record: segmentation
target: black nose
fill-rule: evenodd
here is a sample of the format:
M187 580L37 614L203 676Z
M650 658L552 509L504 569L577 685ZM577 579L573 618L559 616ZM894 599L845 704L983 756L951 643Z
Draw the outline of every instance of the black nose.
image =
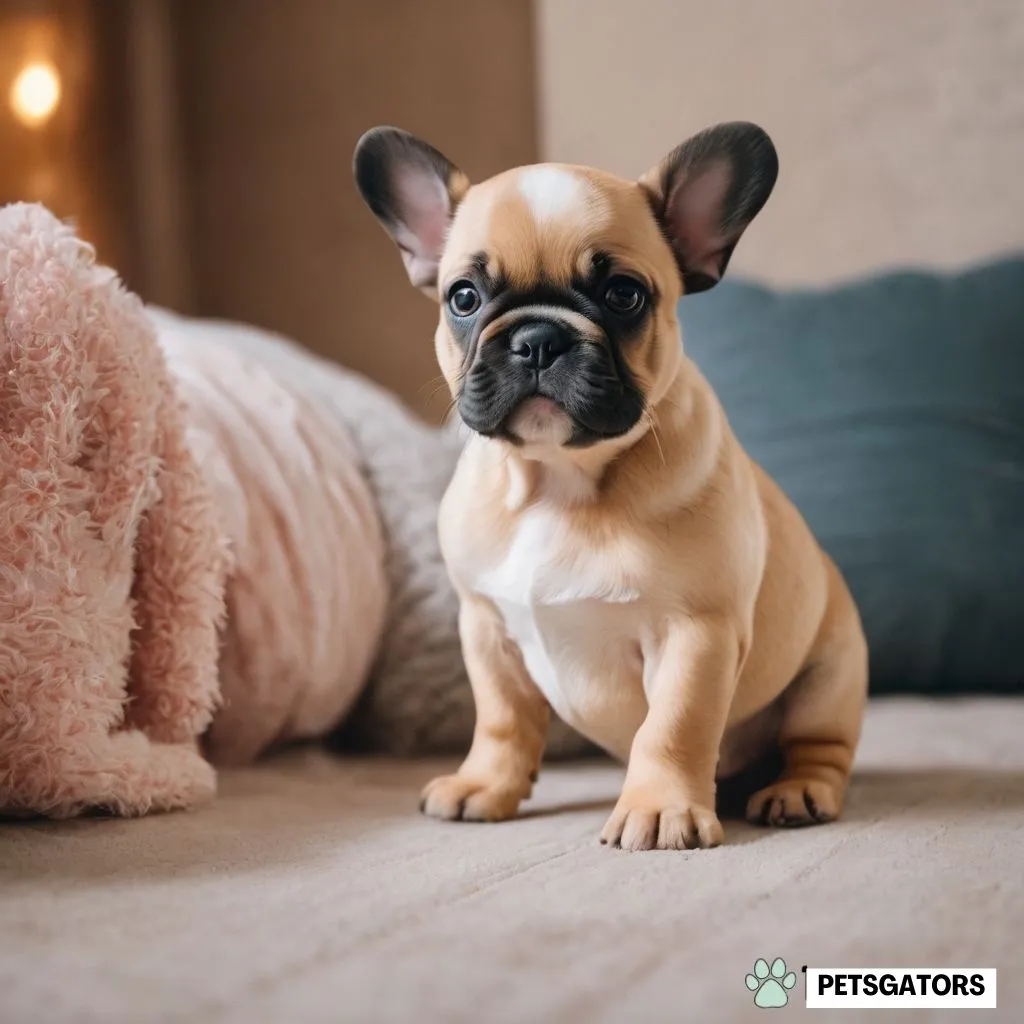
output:
M544 370L551 366L557 358L572 348L572 339L564 329L553 323L545 321L536 321L519 326L513 329L510 336L510 350L513 355L520 359L531 369Z

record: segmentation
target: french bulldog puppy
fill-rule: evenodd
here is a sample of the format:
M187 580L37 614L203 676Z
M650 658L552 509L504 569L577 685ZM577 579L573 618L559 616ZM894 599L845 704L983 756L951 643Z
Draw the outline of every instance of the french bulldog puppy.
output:
M620 796L600 840L629 850L712 848L724 840L715 807L716 782L778 752L782 773L748 800L749 821L788 827L830 821L839 816L860 731L867 686L867 652L859 615L843 579L783 492L740 447L711 388L682 349L675 307L681 296L712 287L723 275L735 245L772 190L779 166L772 140L755 124L729 123L709 128L683 143L636 183L585 167L545 164L513 169L476 185L428 143L393 127L377 127L359 140L354 175L363 198L397 244L412 283L440 301L436 356L470 437L441 507L439 528L444 557L461 602L460 633L478 715L471 750L457 773L432 780L422 795L425 814L443 819L496 821L512 817L530 792L541 762L550 709L628 766Z

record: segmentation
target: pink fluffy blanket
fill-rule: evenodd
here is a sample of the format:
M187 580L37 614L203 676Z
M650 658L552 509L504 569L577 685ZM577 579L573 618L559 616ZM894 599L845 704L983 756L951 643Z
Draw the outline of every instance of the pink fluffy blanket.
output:
M205 341L183 321L159 340L145 309L67 228L41 207L19 204L0 209L0 812L65 816L91 808L129 814L194 805L214 793L212 761L246 761L275 743L325 733L357 697L379 644L386 602L382 531L349 438L297 385L285 386L259 366Z

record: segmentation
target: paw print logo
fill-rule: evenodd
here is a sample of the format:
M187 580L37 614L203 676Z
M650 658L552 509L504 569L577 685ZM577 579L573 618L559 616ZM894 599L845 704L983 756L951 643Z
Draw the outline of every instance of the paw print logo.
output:
M787 972L786 963L782 958L775 958L770 967L765 959L759 958L754 964L753 973L748 973L745 978L746 987L755 994L754 1001L755 1005L762 1008L775 1008L787 1006L789 998L788 992L796 985L795 972Z

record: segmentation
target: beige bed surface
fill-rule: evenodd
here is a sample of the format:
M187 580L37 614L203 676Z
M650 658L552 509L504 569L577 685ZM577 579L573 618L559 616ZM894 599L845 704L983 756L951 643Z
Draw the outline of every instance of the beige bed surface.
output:
M601 848L595 838L622 776L618 768L598 763L547 769L523 819L502 825L444 825L415 814L417 789L440 767L434 764L335 760L317 751L302 752L223 777L219 802L201 812L128 822L107 820L0 825L0 1020L5 1024L77 1021L297 1022L314 1021L474 1022L783 1020L804 1014L801 978L789 1006L766 1018L743 984L756 958L782 956L798 975L800 966L998 967L1000 1009L979 1019L1024 1020L1024 700L900 701L872 705L846 819L835 826L775 833L727 822L728 845L709 852L628 854ZM899 1020L950 1019L949 1013L904 1010Z

